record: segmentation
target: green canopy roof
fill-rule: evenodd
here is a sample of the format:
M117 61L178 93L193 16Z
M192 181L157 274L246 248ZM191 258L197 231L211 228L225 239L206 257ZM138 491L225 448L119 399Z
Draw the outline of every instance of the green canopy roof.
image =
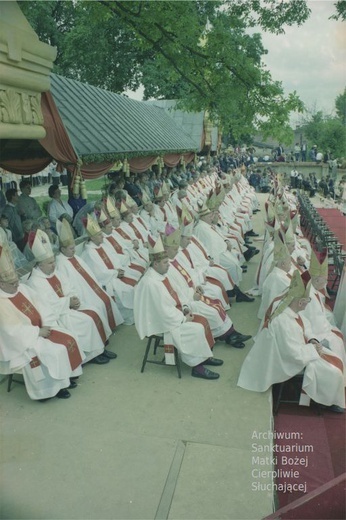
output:
M129 157L156 155L164 153L180 153L192 151L196 151L196 144L172 119L163 109L114 93L54 74L51 74L51 92L60 115L76 153L84 160L93 160L97 157L117 154Z

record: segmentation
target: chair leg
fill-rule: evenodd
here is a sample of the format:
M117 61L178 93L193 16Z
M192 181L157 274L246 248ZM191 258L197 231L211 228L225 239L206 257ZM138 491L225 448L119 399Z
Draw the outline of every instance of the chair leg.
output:
M155 337L154 350L154 355L156 355L157 349L160 345L160 343L163 338L159 336L160 337Z
M10 392L13 378L13 374L10 374L8 377L7 393L8 392Z
M141 369L141 373L143 373L147 360L149 353L151 345L151 343L154 338L150 337L149 336L145 354L143 360L142 366Z
M282 395L284 386L284 383L280 383L277 397L273 407L273 414L275 417L278 413L279 408Z
M176 367L177 367L178 377L181 378L181 367L179 355L177 350L174 346L174 352Z

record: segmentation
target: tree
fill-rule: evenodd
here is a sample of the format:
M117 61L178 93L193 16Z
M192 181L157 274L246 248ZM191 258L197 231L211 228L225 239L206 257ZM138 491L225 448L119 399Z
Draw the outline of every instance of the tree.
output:
M346 86L342 94L338 95L335 101L335 105L336 111L338 117L345 126L346 124Z
M310 12L305 0L280 1L273 4L272 0L176 1L99 1L93 2L76 1L72 2L21 2L21 7L41 39L58 46L58 57L54 71L64 75L118 92L144 84L145 97L179 98L179 108L191 111L207 111L211 120L222 126L225 132L231 131L234 138L259 130L265 135L271 134L284 141L289 129L288 120L290 111L301 111L303 106L295 92L285 96L281 83L273 80L269 72L262 63L262 55L266 53L259 34L247 34L247 29L252 26L276 33L283 32L285 25L303 24Z
M337 118L329 116L325 116L321 110L312 115L311 119L304 124L301 129L309 142L317 146L318 150L325 152L330 152L334 158L346 157L346 126Z

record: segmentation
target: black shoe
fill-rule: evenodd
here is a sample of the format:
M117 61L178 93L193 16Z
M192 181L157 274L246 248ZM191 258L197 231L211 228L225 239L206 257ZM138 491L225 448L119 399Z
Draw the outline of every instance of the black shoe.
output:
M70 392L66 389L61 389L56 395L56 397L62 399L66 399L70 397L71 396Z
M195 368L192 368L191 375L194 377L212 380L215 380L219 378L221 376L220 375L216 373L211 371L207 368L203 366L203 370L201 370L201 371Z
M255 298L247 296L247 295L241 292L237 295L236 300L236 302L252 302L256 299Z
M257 254L255 250L248 250L243 253L243 255L244 257L247 262L254 256L256 255L254 254Z
M77 387L78 386L76 382L70 379L70 384L68 388L71 389L73 389Z
M341 407L337 405L333 405L329 407L328 406L328 410L335 413L343 414L345 412L344 408Z
M256 237L260 236L258 235L260 234L256 233L252 230L248 232L247 231L247 236Z
M224 364L223 360L219 359L212 357L214 358L208 358L205 362L204 360L203 365L214 366L220 366Z
M237 343L229 343L230 346L238 349L243 349L245 347L245 343L239 342L235 342Z
M247 271L247 267L243 267L243 265L241 268L243 273L246 273Z
M107 356L105 356L101 355L97 356L88 362L91 363L101 365L108 363L109 363L109 358L105 357Z
M227 296L229 297L233 297L236 296L236 291L237 290L234 289L226 291L227 292Z
M245 335L240 333L236 331L237 332L232 332L234 333L230 336L233 338L237 338L235 339L239 342L245 342L252 338L252 336L250 335Z
M113 359L117 358L117 354L105 349L103 353L102 352L102 356L103 356L109 359Z

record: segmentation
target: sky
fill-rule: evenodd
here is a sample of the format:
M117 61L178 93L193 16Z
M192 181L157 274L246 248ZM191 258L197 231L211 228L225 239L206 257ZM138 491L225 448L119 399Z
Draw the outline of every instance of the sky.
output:
M338 22L328 19L335 12L333 0L313 0L307 2L312 12L307 22L300 27L288 27L283 35L274 35L267 33L262 33L263 46L268 50L268 54L264 56L263 60L271 72L273 78L282 82L286 93L296 90L302 101L309 107L317 106L315 108L329 114L333 113L336 97L343 92L346 85L346 22ZM297 123L299 116L295 116Z
M263 56L263 60L270 71L273 79L282 82L286 94L295 90L301 99L309 109L315 107L327 114L334 114L335 98L343 92L346 85L346 22L339 22L328 19L335 11L334 0L309 0L308 5L312 11L308 20L300 27L286 27L284 35L275 35L262 32L263 47L268 50L268 54ZM139 89L135 93L127 91L126 94L137 99L142 100L143 89ZM294 113L291 118L291 125L298 124L300 116Z

